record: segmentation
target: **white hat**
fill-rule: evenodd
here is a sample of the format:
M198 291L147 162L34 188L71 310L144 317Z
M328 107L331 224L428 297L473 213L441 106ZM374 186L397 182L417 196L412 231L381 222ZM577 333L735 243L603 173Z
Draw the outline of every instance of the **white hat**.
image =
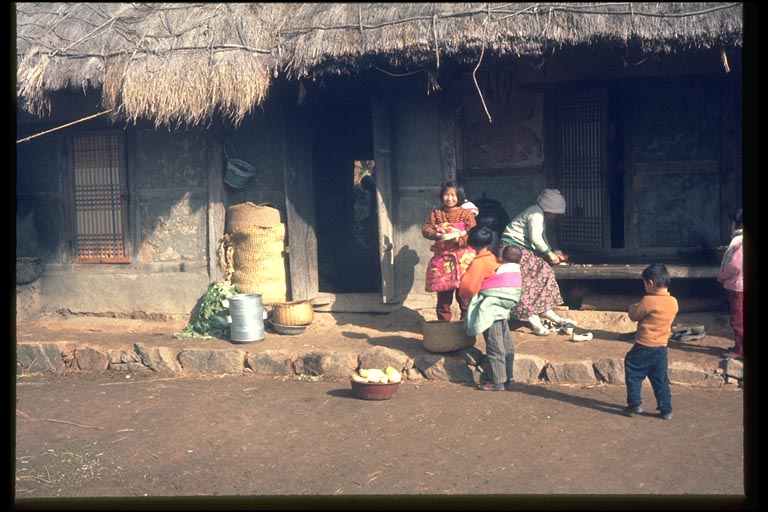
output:
M565 214L566 204L565 199L557 189L544 189L538 197L536 201L543 211L556 214Z

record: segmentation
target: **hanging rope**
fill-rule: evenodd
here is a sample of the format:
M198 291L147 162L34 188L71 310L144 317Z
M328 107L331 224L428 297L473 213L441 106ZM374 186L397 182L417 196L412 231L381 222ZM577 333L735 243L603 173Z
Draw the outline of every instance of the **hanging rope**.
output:
M110 112L114 109L110 109L100 113L89 116L66 124L60 126L49 130L44 131L39 133L16 141L17 144L22 143L46 134L51 133L70 126L95 118Z
M730 73L730 69L726 53L724 48L722 46L721 49L721 61L723 66L726 73Z
M437 33L436 24L438 16L439 15L435 14L432 21L433 21L432 25L434 38L435 42L436 64L436 69L440 69L439 43Z
M485 45L483 45L478 63L474 69L472 74L475 85L477 89L483 106L486 114L490 123L492 123L492 118L485 103L483 95L481 90L477 82L476 73L482 62L483 57L485 48Z

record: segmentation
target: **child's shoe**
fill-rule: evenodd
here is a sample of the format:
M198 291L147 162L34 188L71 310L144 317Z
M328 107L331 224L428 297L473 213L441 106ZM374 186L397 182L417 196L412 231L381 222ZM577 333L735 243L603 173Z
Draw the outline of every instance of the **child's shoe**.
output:
M498 383L498 384L491 382L486 382L478 385L478 389L485 391L504 391L505 387L504 383Z
M634 414L639 414L643 413L643 409L641 405L637 405L633 406L628 406L623 409L621 411L623 415L627 416L631 416Z
M664 420L668 420L672 419L673 415L672 411L665 413L659 413L659 417Z

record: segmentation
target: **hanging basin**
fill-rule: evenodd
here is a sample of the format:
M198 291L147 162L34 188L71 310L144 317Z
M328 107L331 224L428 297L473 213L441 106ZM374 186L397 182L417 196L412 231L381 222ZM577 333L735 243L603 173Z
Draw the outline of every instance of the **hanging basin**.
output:
M228 158L224 175L224 182L231 187L238 189L245 188L255 175L257 170L252 164L236 158Z

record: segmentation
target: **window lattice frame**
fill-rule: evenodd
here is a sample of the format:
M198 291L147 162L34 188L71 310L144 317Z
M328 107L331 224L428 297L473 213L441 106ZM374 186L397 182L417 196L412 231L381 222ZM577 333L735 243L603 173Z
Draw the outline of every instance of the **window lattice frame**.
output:
M127 188L122 134L118 133L104 133L100 134L79 134L71 138L71 157L74 205L74 263L129 263L127 242Z

